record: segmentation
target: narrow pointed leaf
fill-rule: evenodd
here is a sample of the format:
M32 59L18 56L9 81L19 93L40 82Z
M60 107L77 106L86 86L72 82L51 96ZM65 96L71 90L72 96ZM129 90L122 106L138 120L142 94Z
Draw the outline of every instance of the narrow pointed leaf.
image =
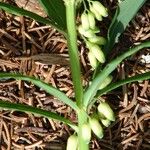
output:
M31 12L15 6L5 3L0 2L0 9L2 9L12 14L20 16L22 15L23 16L29 17L41 23L50 25L55 28L59 31L63 33L64 34L65 32L62 27L57 24L55 24L57 23L53 21L55 20L49 20L51 19L44 18L36 14Z
M146 72L146 73L136 75L132 77L127 78L123 80L121 80L115 83L113 83L103 89L97 92L99 93L96 94L96 98L97 97L109 92L110 91L111 91L125 84L138 81L146 80L150 79L150 72Z
M32 77L25 76L18 74L4 73L0 73L0 78L2 78L7 79L12 78L20 80L23 80L31 82L40 88L41 88L47 92L48 93L56 97L63 102L68 105L73 109L76 111L80 110L79 109L75 103L70 99L62 92L46 83L45 83L42 81L38 79L36 79Z
M64 30L66 30L66 15L65 11L66 13L65 6L63 0L39 0L39 1L47 13L50 19L52 20L59 26Z
M74 129L76 130L77 129L76 125L75 125L69 120L55 113L51 112L38 108L22 104L18 104L12 103L6 101L0 100L0 108L6 109L19 111L28 113L32 113L41 117L45 117L50 119L54 119L58 121L60 121L64 123L69 125L70 126Z
M117 66L117 65L121 63L121 61L137 52L138 51L143 48L150 47L150 42L146 42L144 43L139 45L129 49L129 50L120 56L113 60L108 64L106 66L95 78L92 82L92 83L87 89L84 94L84 106L87 108L88 105L92 100L96 94L96 93L98 90L99 86L108 75L113 71L114 71Z
M121 1L116 11L116 13L112 22L109 28L108 35L108 42L105 48L105 49L107 52L108 53L113 47L116 42L118 42L118 39L119 37L123 32L126 28L129 23L137 13L139 10L143 5L146 1L147 0L124 0L122 1Z

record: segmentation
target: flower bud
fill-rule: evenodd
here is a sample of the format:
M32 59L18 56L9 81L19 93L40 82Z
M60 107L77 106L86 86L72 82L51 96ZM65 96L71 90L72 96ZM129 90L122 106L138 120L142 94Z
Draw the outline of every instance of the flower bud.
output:
M84 140L88 143L90 142L91 138L91 128L89 124L87 123L85 124L83 124L82 127L82 136Z
M95 36L93 37L88 39L90 42L96 44L101 45L105 45L106 43L106 39L104 37L100 36Z
M90 118L89 121L91 128L95 135L100 138L103 138L103 129L101 125L97 119L95 118Z
M94 14L95 18L99 21L102 21L102 15L96 10L91 6L90 7L90 11Z
M88 58L90 62L90 64L94 70L97 66L97 59L96 58L90 50L88 53Z
M76 135L72 135L68 138L67 142L67 146L66 150L76 150L77 148L78 143L78 139Z
M82 26L84 30L88 30L90 28L89 19L88 20L89 17L87 16L89 15L84 12L81 16L81 20Z
M104 54L99 46L95 44L93 44L89 42L91 44L87 44L89 45L89 49L100 63L104 63L105 62L105 58Z
M88 38L91 38L96 35L94 33L93 31L89 29L90 30L84 30L84 29L81 24L78 28L79 33L84 36Z
M98 107L98 112L101 114L105 116L105 118L109 119L107 120L115 121L115 116L113 111L110 107L106 102L101 102Z
M111 83L111 82L113 78L110 74L109 76L105 78L99 87L99 91L100 90L104 88Z
M95 19L93 13L89 11L88 13L88 17L89 25L91 29L95 29Z
M100 119L102 123L105 127L108 127L111 123L111 121L107 119L101 119L103 118Z
M90 29L95 33L99 33L100 31L100 29L99 28L95 26L95 28L94 29ZM95 34L95 36L96 36L96 35Z
M107 9L98 1L93 1L92 4L93 8L101 15L104 17L107 17L108 15Z

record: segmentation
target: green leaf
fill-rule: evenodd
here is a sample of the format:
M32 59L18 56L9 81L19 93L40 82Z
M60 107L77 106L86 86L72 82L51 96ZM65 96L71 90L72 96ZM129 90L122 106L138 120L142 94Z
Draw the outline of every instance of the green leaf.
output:
M80 110L79 109L75 103L70 99L62 92L46 83L45 83L42 81L38 79L36 79L32 77L25 76L18 74L4 73L0 73L0 78L9 79L7 78L12 78L20 80L23 80L31 82L44 90L48 93L56 97L63 102L68 105L73 109L76 111Z
M65 6L63 0L39 0L39 1L43 7L45 11L45 13L46 11L50 19L54 21L55 23L65 31L66 29L66 15L65 11L66 13Z
M63 123L67 124L74 129L77 130L77 126L75 125L69 120L55 113L51 112L38 108L22 104L17 104L4 101L0 100L0 107L4 109L14 110L23 112L32 113L41 117L45 117L51 119L55 119L55 120L63 122Z
M84 95L84 105L86 109L88 105L91 102L99 88L99 86L110 73L116 68L118 64L120 64L122 60L123 60L131 55L132 55L138 51L143 48L150 47L150 42L146 42L141 44L137 46L136 46L133 48L131 48L126 52L120 56L119 56L115 59L113 60L108 64L106 66L95 78L92 82L92 83L85 92Z
M136 75L132 77L127 78L119 81L115 83L113 83L101 90L97 92L96 97L97 97L109 92L110 91L111 91L125 84L138 81L146 80L150 79L150 72L146 72L146 73Z
M12 14L20 16L22 15L23 16L29 17L41 23L50 25L55 28L62 33L65 34L65 32L63 28L57 24L52 20L44 18L36 14L18 7L5 3L0 2L0 8Z
M108 54L109 50L110 52L116 42L118 42L118 39L119 37L123 32L126 28L129 23L137 13L139 10L143 5L146 1L147 0L123 0L125 1L121 1L117 9L114 17L108 31L108 42L105 47L105 49L107 52Z

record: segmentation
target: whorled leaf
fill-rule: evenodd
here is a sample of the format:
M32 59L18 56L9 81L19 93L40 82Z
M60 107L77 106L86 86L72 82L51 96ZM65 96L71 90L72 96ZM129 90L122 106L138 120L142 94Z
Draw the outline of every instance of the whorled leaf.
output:
M51 119L56 119L54 120L60 121L66 124L67 124L74 129L77 130L77 126L75 125L69 120L55 113L51 112L38 108L22 104L11 103L6 101L0 100L0 108L2 109L6 109L19 111L21 112L32 113L41 117L45 117Z
M26 76L20 74L4 73L0 73L0 78L7 79L13 78L19 80L24 80L30 82L31 82L40 88L41 88L47 92L48 93L56 97L61 101L68 105L73 109L76 111L80 110L79 109L75 103L70 99L62 92L55 88L44 82L39 79L36 79L32 77Z
M61 27L65 32L66 30L66 10L65 5L63 1L64 0L39 0L39 1L43 7L45 11L46 13L47 11L48 17L52 20L57 24L57 26Z
M109 92L110 91L111 91L125 84L126 84L139 81L146 80L150 79L150 72L146 72L146 73L139 74L132 77L127 78L111 84L108 86L97 92L96 97L100 96Z
M12 5L6 3L0 2L0 9L4 9L3 10L8 12L9 13L20 16L24 16L29 17L41 23L47 24L50 25L55 28L59 31L65 35L66 33L66 31L65 31L63 26L61 26L52 19L44 18L34 13L23 9Z
M97 92L99 88L99 86L104 80L117 66L117 65L121 63L121 61L137 52L143 48L150 47L150 42L146 42L144 43L143 43L139 45L129 49L128 51L121 55L116 58L106 65L106 67L94 78L96 79L93 79L92 83L87 89L84 94L84 105L86 109L87 107L94 99L93 99Z

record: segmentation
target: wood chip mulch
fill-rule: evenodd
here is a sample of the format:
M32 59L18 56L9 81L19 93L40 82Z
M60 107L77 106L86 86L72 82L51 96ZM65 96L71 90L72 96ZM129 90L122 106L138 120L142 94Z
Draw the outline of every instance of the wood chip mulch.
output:
M41 24L29 18L11 15L6 12L0 10L0 72L20 73L26 75L36 77L53 86L58 88L65 93L69 97L73 99L74 98L73 85L71 79L67 43L63 36L54 29L49 26ZM103 98L109 102L116 114L116 121L109 127L105 129L105 135L103 139L99 140L93 135L93 138L90 144L91 150L150 150L150 84L149 80L125 85L103 96ZM0 149L3 150L64 150L68 136L74 132L67 126L59 122L30 114L15 111L1 110L0 113ZM25 104L51 111L56 112L76 123L76 115L71 108L65 105L57 99L46 93L41 89L28 82L17 80L11 80L0 79L0 99L6 101ZM137 14L134 20L131 21L129 26L121 37L119 44L116 44L112 53L114 58L121 51L125 50L131 46L136 45L144 41L150 40L150 4L148 1ZM145 62L141 61L143 56L150 56L150 48L142 50L119 65L117 69L114 73L114 81L132 76L138 74L150 71L150 62ZM80 57L83 77L83 85L86 86L91 78L92 72L87 57L86 50L82 41L78 41L79 45ZM109 8L111 17L105 20L100 26L105 34L113 15L117 2L104 0L104 4ZM4 1L20 7L19 5L19 0L11 1ZM40 12L44 11L36 5ZM34 3L36 1L32 0L30 1ZM24 4L25 1L20 1Z

